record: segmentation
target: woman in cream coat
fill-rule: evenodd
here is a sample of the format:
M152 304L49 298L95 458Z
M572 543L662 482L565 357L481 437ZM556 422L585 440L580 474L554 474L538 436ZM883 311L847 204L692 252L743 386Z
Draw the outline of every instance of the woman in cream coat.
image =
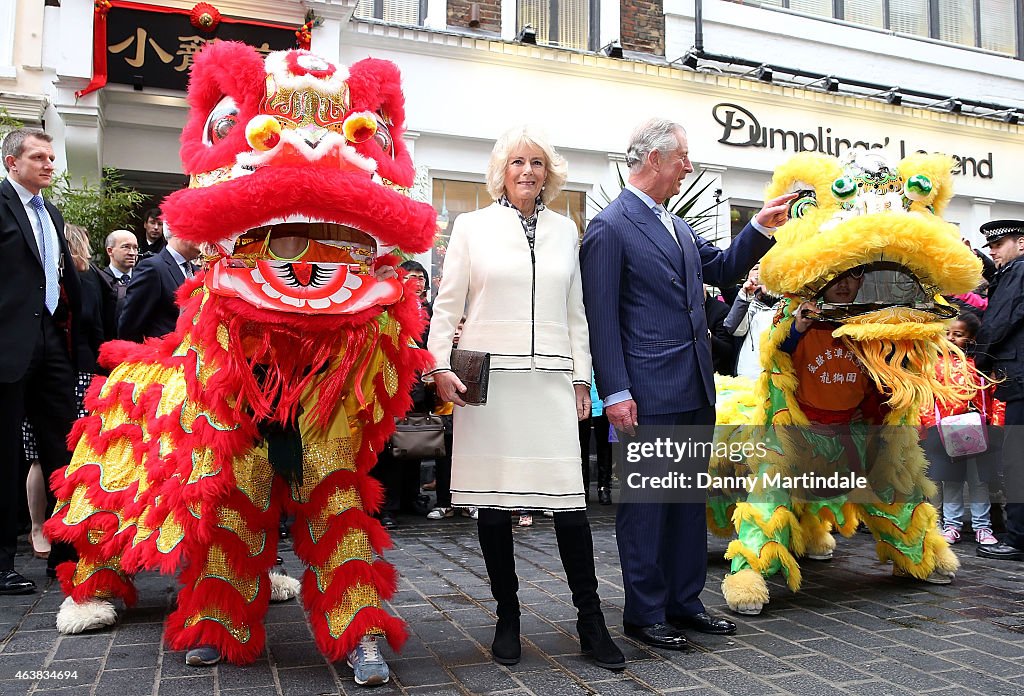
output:
M494 146L488 169L488 190L496 203L457 217L448 246L439 294L435 299L428 346L437 367L432 373L440 398L464 407L455 411L451 485L453 505L479 507L478 532L493 595L497 601L497 624L491 653L498 663L515 664L520 658L518 583L513 550L511 510L541 509L554 511L556 538L578 616L577 626L583 651L605 669L622 669L626 661L606 630L597 592L592 541L583 492L577 422L589 415L591 364L578 261L578 229L572 221L544 207L557 196L566 179L566 161L543 139L524 127L505 133ZM466 388L450 369L450 354L456 327L465 315L459 348L491 353L491 372L487 405L466 407L459 395Z

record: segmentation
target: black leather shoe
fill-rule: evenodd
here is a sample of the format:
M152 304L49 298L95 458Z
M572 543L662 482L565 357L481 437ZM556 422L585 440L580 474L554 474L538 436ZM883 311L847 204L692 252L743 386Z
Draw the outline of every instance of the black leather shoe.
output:
M702 633L716 635L730 635L736 632L736 624L726 619L721 618L717 619L713 617L706 612L702 612L688 617L673 617L669 618L669 623L676 628L681 630L686 629L691 629Z
M978 545L976 552L978 556L985 558L1004 560L1024 561L1024 551L1013 546L1001 542L993 545Z
M665 623L658 623L647 626L639 626L623 622L624 630L626 635L653 647L669 650L684 650L689 647L685 635L680 631Z
M609 488L602 488L604 487L598 489L598 501L600 505L612 505L612 500L610 490Z
M380 516L380 521L384 528L388 529L392 529L398 526L397 520L395 518L390 512L383 512Z
M17 572L13 570L0 571L0 595L11 595L26 594L34 592L36 588L34 582L25 578Z

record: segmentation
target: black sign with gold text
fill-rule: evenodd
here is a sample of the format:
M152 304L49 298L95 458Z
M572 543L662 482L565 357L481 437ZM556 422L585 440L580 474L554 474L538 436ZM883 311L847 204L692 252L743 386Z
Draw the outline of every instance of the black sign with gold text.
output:
M264 55L272 51L294 48L296 44L294 29L239 22L222 21L212 33L203 32L192 25L188 13L150 12L113 6L107 17L107 38L108 82L127 84L142 88L150 86L185 91L194 55L208 42L215 40L235 40L251 45Z

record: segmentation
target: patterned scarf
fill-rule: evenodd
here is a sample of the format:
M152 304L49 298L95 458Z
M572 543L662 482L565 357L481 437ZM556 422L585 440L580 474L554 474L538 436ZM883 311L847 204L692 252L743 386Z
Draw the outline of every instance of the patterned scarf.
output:
M500 205L513 209L518 213L526 237L532 249L534 243L536 227L539 213L546 208L540 195L535 199L535 209L533 215L527 217L514 205L509 200L504 193L497 201Z

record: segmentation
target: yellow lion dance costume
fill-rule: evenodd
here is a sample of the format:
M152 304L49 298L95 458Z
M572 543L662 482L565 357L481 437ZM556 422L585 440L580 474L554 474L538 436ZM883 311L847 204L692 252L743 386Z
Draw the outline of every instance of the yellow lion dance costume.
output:
M801 153L777 170L766 194L768 198L798 191L789 222L776 232L777 243L761 261L760 278L770 291L783 297L770 328L760 339L763 372L752 393L730 381L719 406L719 438L761 444L764 448L738 465L725 459L713 460L709 472L720 487L710 495L709 524L719 534L738 534L725 553L733 566L723 582L724 599L735 612L757 615L770 598L765 578L781 570L794 592L801 584L798 556L828 560L834 547L833 528L849 537L863 521L875 537L879 559L893 561L894 573L941 583L950 582L959 563L936 528L936 511L925 499L934 492L918 437L919 409L934 399L963 400L962 387L946 386L935 375L939 357L959 351L945 340L945 321L956 314L940 295L967 292L979 284L981 263L961 241L957 227L942 220L941 213L952 196L951 158L914 153L893 167L879 151L852 150L841 160L815 153ZM800 306L822 331L818 354L796 362L793 346L808 340L793 327ZM852 383L867 396L853 408L827 410L812 406L807 392L825 399L850 391ZM854 300L828 302L829 288L855 278ZM845 361L843 370L829 370L830 359ZM973 375L965 375L967 385L977 386Z

